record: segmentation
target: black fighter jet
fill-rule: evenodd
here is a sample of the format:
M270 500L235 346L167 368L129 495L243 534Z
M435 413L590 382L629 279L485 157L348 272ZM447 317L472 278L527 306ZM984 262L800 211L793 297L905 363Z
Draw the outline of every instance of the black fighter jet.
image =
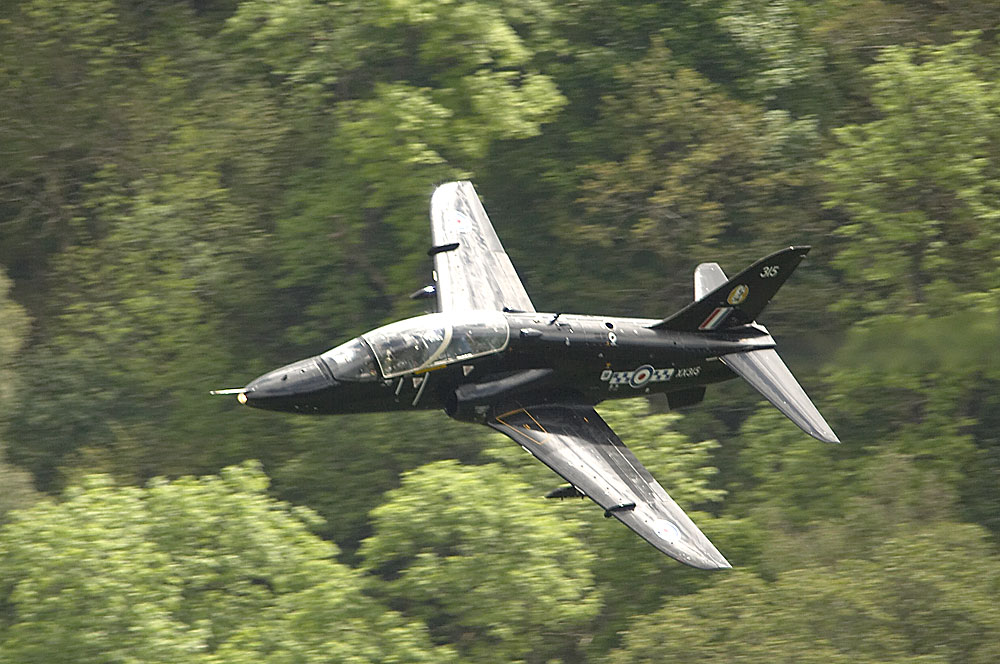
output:
M451 182L436 188L431 200L433 283L413 296L436 297L437 312L385 325L317 356L269 372L241 388L213 392L236 395L240 403L258 408L296 413L330 414L441 408L454 419L483 424L507 435L570 484L548 494L552 497L586 496L598 504L606 516L618 519L657 549L683 563L702 569L730 568L730 564L593 409L600 401L664 393L672 409L702 402L708 384L741 376L809 435L826 442L840 442L775 351L775 340L755 319L810 249L805 246L790 247L763 258L729 280L717 263L701 263L694 272L694 302L663 320L537 312L503 249L471 182Z

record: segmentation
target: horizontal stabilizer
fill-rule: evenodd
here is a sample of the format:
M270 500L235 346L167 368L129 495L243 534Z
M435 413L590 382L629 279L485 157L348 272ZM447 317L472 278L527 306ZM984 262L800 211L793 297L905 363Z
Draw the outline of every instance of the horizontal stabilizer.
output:
M720 356L721 360L726 366L746 380L786 416L808 434L823 442L840 443L839 439L814 405L775 350L771 349L765 349Z
M652 328L682 331L706 331L719 330L752 323L808 252L811 247L799 246L784 249L761 259L729 280L707 292L708 288L718 283L724 274L718 264L710 263L699 265L695 275L696 296L703 295L675 314L651 326Z

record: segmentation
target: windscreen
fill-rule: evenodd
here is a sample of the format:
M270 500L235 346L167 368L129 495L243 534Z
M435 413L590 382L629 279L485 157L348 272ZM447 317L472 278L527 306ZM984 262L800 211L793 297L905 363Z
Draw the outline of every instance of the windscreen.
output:
M376 364L372 353L364 342L359 337L323 353L320 357L330 370L337 380L348 381L359 381L374 380L377 376Z

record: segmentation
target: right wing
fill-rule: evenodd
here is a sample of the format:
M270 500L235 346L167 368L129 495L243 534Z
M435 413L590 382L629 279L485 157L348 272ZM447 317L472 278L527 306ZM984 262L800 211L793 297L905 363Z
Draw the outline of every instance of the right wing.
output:
M472 310L500 310L507 309L530 312L535 310L510 260L499 241L482 204L471 182L447 182L436 189L431 199L432 248L435 270L435 284L439 311Z
M685 564L702 569L724 569L732 566L659 484L592 407L580 404L546 404L520 408L498 415L487 421L488 425L511 438L605 510L605 515L615 517L660 551Z

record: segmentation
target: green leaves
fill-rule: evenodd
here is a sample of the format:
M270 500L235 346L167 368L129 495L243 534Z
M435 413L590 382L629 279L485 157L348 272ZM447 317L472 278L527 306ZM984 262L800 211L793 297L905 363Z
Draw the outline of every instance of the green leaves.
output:
M994 65L976 52L976 37L970 36L946 46L920 48L892 47L885 50L877 63L866 70L874 86L872 101L882 117L866 124L845 126L834 132L839 144L825 161L831 191L827 205L844 211L849 221L837 231L846 239L836 260L847 282L872 294L861 304L844 300L842 307L869 313L883 310L888 303L949 310L954 293L996 289L1000 275L995 259L1000 242L1000 192L996 185L1000 164L995 157L1000 140L997 130L1000 108L1000 89L996 87Z
M488 150L495 141L537 136L543 123L551 120L565 101L550 78L537 70L531 49L506 17L505 8L482 2L431 3L318 3L287 0L280 2L244 2L230 19L220 40L255 65L245 73L270 90L286 121L307 139L296 138L285 180L289 184L276 218L274 241L277 285L290 301L287 340L303 346L329 345L347 329L358 332L391 318L418 313L405 296L427 279L425 201L433 183L465 176L484 165ZM510 15L523 21L524 9L511 2Z
M804 211L789 209L788 200L808 201L811 176L805 167L816 144L814 123L795 120L780 110L766 114L759 108L733 99L698 72L680 64L679 59L657 38L641 60L617 68L618 89L601 101L601 121L594 134L603 140L604 159L580 166L582 218L565 225L566 241L600 247L602 264L614 264L614 273L601 280L654 283L664 279L663 264L694 264L712 248L712 260L723 260L716 248L740 246L745 256L749 246L762 253L781 243L809 239L796 225ZM679 270L665 292L676 302L689 298L690 280ZM592 287L599 295L606 286L597 282Z
M696 662L712 659L733 662L775 661L780 662L845 662L858 661L911 662L987 662L992 657L990 644L997 634L996 609L990 597L1000 571L982 541L982 532L972 527L941 526L882 540L872 560L844 559L828 566L817 566L782 572L774 582L766 582L742 572L735 572L711 588L667 603L661 610L636 622L626 637L624 645L610 660L618 663L663 661Z
M0 541L0 604L6 608L0 621L0 645L7 661L165 661L293 661L353 657L358 661L451 661L449 650L431 646L423 630L362 596L359 574L334 561L336 548L310 534L306 524L315 517L302 508L294 508L265 497L267 482L260 470L251 465L225 470L220 477L155 482L148 489L118 488L98 475L68 494L64 503L45 503L20 514L2 530Z
M545 662L578 647L587 623L598 612L598 597L589 568L593 558L572 535L579 527L572 519L555 512L526 485L508 475L500 465L460 466L451 460L429 464L404 475L401 487L389 493L386 502L373 511L375 534L363 544L360 552L368 569L383 576L372 587L393 606L425 621L439 639L456 644L465 656L476 661L510 661Z
M693 3L506 0L149 2L25 0L0 7L0 263L17 283L17 306L0 276L0 434L10 465L0 462L0 547L0 660L273 661L598 661L611 660L987 661L997 636L995 551L965 519L1000 530L997 339L1000 280L1000 98L995 44L978 33L955 36L952 30L995 26L999 10L986 2L729 0ZM789 242L816 248L763 320L845 444L819 446L739 383L710 387L706 402L688 416L651 414L642 402L600 406L610 424L741 572L709 576L674 564L584 501L541 500L560 480L503 437L426 412L301 421L250 411L204 395L423 308L404 296L428 281L426 201L436 182L472 177L538 307L661 317L690 299L690 268L714 260L730 271ZM253 468L131 489L84 477L98 469L135 488L154 477L210 473L247 458L262 458L275 486ZM49 491L82 484L59 503L39 503L30 478ZM266 492L315 509L326 521L266 498Z
M9 510L27 506L39 497L33 488L30 476L23 470L9 464L6 452L7 427L10 419L19 406L21 383L17 378L16 366L18 358L26 341L29 325L29 320L23 308L10 298L11 281L0 268L0 488L0 524L5 521L6 514Z
M0 426L4 423L11 412L13 412L17 397L17 386L15 381L14 364L26 341L29 328L29 320L23 308L10 298L12 283L4 271L0 268Z

